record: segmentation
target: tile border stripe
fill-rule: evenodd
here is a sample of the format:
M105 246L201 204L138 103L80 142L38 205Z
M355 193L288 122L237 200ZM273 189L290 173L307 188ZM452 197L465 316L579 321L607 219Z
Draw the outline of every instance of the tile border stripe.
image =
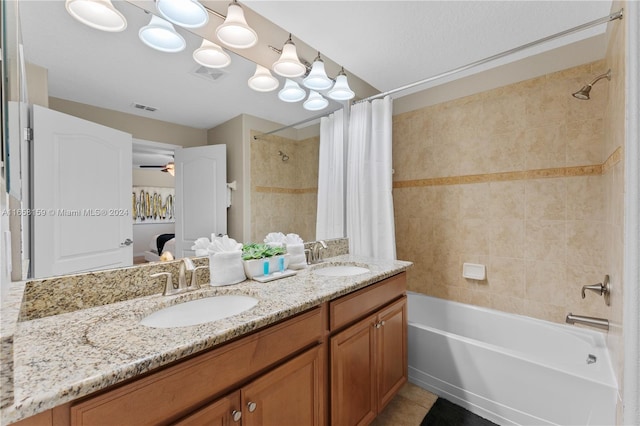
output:
M621 161L623 156L621 147L618 147L609 157L605 162L601 164L555 168L537 169L522 171L505 172L484 174L467 175L410 180L393 182L393 188L400 188L455 185L510 181L569 177L592 176L600 176L608 172L610 169Z
M264 193L270 193L291 194L306 194L317 193L317 188L290 188L274 187L256 186L254 189L255 192Z

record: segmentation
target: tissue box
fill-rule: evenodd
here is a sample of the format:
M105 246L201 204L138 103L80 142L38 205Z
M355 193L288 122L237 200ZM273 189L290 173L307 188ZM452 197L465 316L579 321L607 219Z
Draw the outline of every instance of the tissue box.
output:
M286 270L289 265L289 254L285 254L283 255L279 255L266 258L247 260L243 261L245 273L248 278L252 279L252 278L264 275L264 262L267 261L269 262L269 273L277 272L279 270L278 266L279 258L284 258L284 269Z

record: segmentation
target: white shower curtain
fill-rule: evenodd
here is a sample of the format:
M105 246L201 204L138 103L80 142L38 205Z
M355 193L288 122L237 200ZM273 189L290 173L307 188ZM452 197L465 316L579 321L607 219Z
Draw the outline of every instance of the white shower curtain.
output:
M351 107L349 126L347 173L347 234L350 246L350 253L382 259L396 259L395 231L392 192L392 99L388 96L383 99L359 103Z
M344 237L344 144L343 137L344 131L343 110L339 110L329 116L321 118L320 131L318 185L316 231L316 240Z

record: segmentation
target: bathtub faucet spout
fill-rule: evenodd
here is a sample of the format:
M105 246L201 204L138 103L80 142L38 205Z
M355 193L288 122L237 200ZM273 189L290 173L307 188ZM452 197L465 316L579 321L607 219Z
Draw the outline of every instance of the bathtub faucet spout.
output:
M607 319L576 315L569 313L566 317L566 323L571 324L582 324L587 326L599 328L608 331L609 329L609 322Z

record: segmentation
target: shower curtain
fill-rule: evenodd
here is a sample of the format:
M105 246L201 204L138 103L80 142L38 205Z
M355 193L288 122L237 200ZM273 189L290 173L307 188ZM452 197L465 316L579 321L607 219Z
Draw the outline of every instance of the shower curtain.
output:
M344 144L343 137L344 131L343 110L340 110L326 117L322 117L320 125L319 164L318 179L317 214L316 227L316 240L344 237Z
M360 103L352 106L349 121L347 173L347 211L347 235L349 239L350 253L382 259L396 259L395 231L392 192L392 99L388 96L383 99Z

